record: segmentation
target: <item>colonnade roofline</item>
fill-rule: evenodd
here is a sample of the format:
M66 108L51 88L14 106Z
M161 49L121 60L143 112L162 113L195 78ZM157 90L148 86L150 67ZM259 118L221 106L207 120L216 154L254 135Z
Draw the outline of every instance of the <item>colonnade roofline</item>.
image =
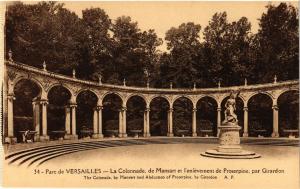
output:
M266 89L266 88L270 89L277 88L288 87L292 85L299 85L299 80L295 80L279 81L275 83L270 83L245 85L215 88L199 88L193 89L175 88L169 89L171 88L153 88L128 86L108 84L104 83L100 84L98 82L79 79L49 71L48 71L24 64L10 61L5 61L6 66L16 68L22 71L33 73L43 76L49 77L53 79L63 80L65 81L72 82L102 89L110 90L114 90L132 92L136 92L150 94L148 93L179 94L196 94L203 93L203 94L216 92L219 93L227 93L231 91L241 90L242 91L258 91L261 89Z

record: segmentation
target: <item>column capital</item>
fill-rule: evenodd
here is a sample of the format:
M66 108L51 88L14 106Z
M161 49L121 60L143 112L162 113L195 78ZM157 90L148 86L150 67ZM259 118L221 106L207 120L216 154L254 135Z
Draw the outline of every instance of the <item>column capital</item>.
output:
M102 108L104 107L99 105L94 108L98 111L104 109Z
M197 112L197 108L193 108L192 112L193 110L193 112Z
M173 110L175 109L171 108L167 111L169 112L173 112Z
M8 100L12 101L16 99L14 95L15 94L8 94L7 97Z
M279 109L278 106L279 105L274 105L273 104L272 109L277 110Z
M40 103L40 99L36 97L36 98L33 99L32 102L33 105L36 104Z
M68 104L64 106L65 109L70 108L70 105Z
M248 107L243 107L244 112L245 111L248 111Z
M40 99L40 101L39 101L41 105L45 105L49 104L48 101L48 99Z
M221 108L219 107L218 106L217 111L221 111Z
M77 106L77 104L75 103L70 103L69 106L71 108L76 108Z

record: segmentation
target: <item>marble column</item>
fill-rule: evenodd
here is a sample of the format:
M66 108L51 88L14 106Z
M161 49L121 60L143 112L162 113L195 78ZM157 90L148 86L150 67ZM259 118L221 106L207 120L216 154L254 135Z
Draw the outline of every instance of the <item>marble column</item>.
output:
M42 135L40 136L40 140L43 141L47 141L49 140L49 136L47 134L47 129L48 131L47 124L47 108L48 100L46 99L42 100L40 102L42 109Z
M67 133L65 134L70 135L71 133L71 125L70 120L71 122L70 118L71 120L70 112L70 108L71 107L67 106L65 108L65 129Z
M217 138L219 135L220 131L219 127L221 126L221 109L219 106L217 109Z
M93 132L94 132L92 137L95 138L103 138L102 129L102 111L103 107L102 106L98 106L94 109L93 122Z
M272 107L273 111L273 130L272 137L279 137L278 126L278 107L279 106L275 105Z
M248 137L248 107L245 107L243 108L244 112L244 126L243 137Z
M168 122L169 127L168 134L169 137L173 137L174 136L173 131L173 108L170 108L168 112L169 117Z
M98 128L98 138L103 138L103 136L102 129L103 131L102 126L102 111L103 107L101 106L97 106L98 116L98 123L97 121L98 125L97 124Z
M150 137L150 122L149 118L150 116L149 117L150 112L150 108L146 108L144 114L144 135L143 133L144 137Z
M98 113L96 108L94 108L93 111L93 138L98 138Z
M70 105L71 111L71 134L73 139L77 139L78 137L78 135L76 133L76 109L77 105L73 103L73 104Z
M119 112L119 132L118 136L121 137L122 137L123 127L123 116L122 109L120 109Z
M33 106L33 127L37 133L36 134L34 137L34 141L39 141L40 139L40 102L37 100L33 100L32 104Z
M15 99L14 95L8 95L7 98L7 126L8 124L7 133L7 137L5 138L5 142L10 143L15 143L16 141L16 137L14 135L14 131L13 114L13 100L15 100Z
M126 112L127 108L125 107L123 107L122 109L123 117L122 115L123 120L122 129L122 137L127 137L126 126Z
M197 110L195 107L192 112L193 112L192 119L192 136L195 137L197 136L197 130L196 126L197 128L196 117Z

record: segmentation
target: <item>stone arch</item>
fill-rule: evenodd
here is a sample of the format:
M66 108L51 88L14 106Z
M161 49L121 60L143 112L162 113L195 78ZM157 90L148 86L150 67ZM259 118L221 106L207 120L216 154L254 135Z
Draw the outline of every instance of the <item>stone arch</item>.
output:
M75 97L76 95L75 99L77 102L77 97L78 97L80 93L88 91L89 92L93 93L97 98L97 100L99 100L99 96L97 92L91 89L85 88L84 88L80 89L80 90L76 92Z
M207 95L200 96L196 101L196 106L198 103L202 98L209 97L215 100L216 104L219 105L219 102L215 96L207 94Z
M265 95L269 96L272 101L273 102L274 102L274 98L273 95L268 92L264 92L258 91L259 92L255 92L249 95L246 101L244 101L245 104L243 105L247 105L248 108L248 104L250 100L250 99L257 95L261 94L265 94Z
M276 100L277 100L278 114L278 132L280 137L299 137L299 90L294 89L292 90L286 90L281 93Z
M130 98L137 97L135 96L140 97L144 100L144 101L147 107L148 101L147 103L147 98L142 94L137 93L133 93L131 94L125 98L124 103L126 106L127 108L127 104L130 99Z
M65 131L69 129L70 127L66 125L70 120L70 115L68 119L68 117L71 113L70 112L70 106L68 106L72 103L76 103L76 101L72 100L72 94L70 90L66 87L62 85L52 85L47 94L48 105L47 106L47 119L48 125L47 129L49 134L50 139L57 139L57 136L51 131ZM70 132L67 133L70 134Z
M12 103L13 103L13 111L11 116L13 116L13 131L14 131L13 135L17 138L17 142L22 142L23 140L22 134L21 131L31 130L32 131L36 130L36 121L35 117L36 113L36 105L39 106L40 102L41 93L42 93L41 88L34 80L26 78L23 78L18 80L15 84L13 88L14 99Z
M122 105L124 105L124 98L120 93L113 91L109 91L105 93L101 96L102 97L98 99L101 99L101 105L103 105L103 101L107 95L114 94L118 96L121 100L122 101Z
M196 125L197 134L201 136L217 136L217 123L218 125L217 118L218 112L217 112L219 104L219 103L215 97L210 95L203 95L198 99L196 104L197 112L196 111L197 117L197 127Z
M103 106L102 115L102 130L105 137L119 136L123 135L122 130L119 129L123 126L124 117L123 119L124 105L124 100L123 96L119 93L118 92L108 91L103 94L101 98L101 105Z
M184 95L180 96L176 96L176 97L173 102L173 130L174 136L192 136L192 117L194 106L192 99Z
M180 99L181 98L185 98L189 100L193 105L194 107L194 99L191 98L193 97L186 95L178 95L177 97L176 95L172 102L172 104L174 104L176 100Z
M271 136L271 135L273 131L273 112L272 107L274 103L274 99L267 93L258 92L251 95L247 102L248 112L248 120L249 124L248 128L249 132L249 136L263 136L267 137Z
M72 90L70 89L71 88L66 85L61 83L55 83L51 85L50 85L47 90L47 96L51 89L52 89L57 86L59 86L63 87L68 90L68 91L71 96L71 99L73 95L74 97L74 94Z
M144 127L146 123L144 117L145 119L145 112L147 105L147 103L143 95L137 94L132 94L128 96L127 95L126 102L123 104L126 104L126 111L127 109L126 116L126 131L127 135L132 137L141 136L144 131Z
M278 104L278 100L280 97L282 95L288 92L293 92L294 91L299 92L299 89L295 89L291 88L293 89L286 89L280 92L277 96L276 100L276 104Z
M152 97L150 103L149 102L150 114L149 122L150 132L151 136L167 136L168 132L168 128L169 120L168 115L169 117L169 111L171 107L170 106L170 102L166 96L165 97L158 95L154 97Z
M150 106L152 101L156 98L160 98L159 97L164 99L168 102L169 108L170 106L170 109L172 104L170 99L168 99L170 98L165 95L160 95L162 94L158 95L155 95L151 97L150 96L149 102L149 106Z
M39 95L37 96L39 96L43 93L44 89L44 88L41 82L37 79L30 77L32 78L24 77L26 76L21 76L19 77L13 81L14 85L13 83L13 88L12 90L14 91L16 85L22 80L28 80L34 83L38 86L40 91L39 90Z
M89 136L81 131L88 130L92 131L94 126L97 121L97 112L95 108L96 108L98 100L98 97L96 93L89 89L82 89L81 91L77 93L76 100L77 107L76 110L76 133L78 136L78 138L83 138Z

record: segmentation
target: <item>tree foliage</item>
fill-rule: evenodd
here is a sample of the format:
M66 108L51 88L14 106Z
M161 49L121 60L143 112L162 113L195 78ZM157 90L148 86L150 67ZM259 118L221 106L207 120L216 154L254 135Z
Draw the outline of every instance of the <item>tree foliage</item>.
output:
M226 12L215 13L205 28L201 31L201 25L189 22L171 28L166 32L165 39L168 52L161 53L157 48L162 44L162 40L157 35L153 29L144 32L138 27L138 23L133 21L127 16L121 16L112 21L103 9L99 8L86 9L82 11L82 18L65 8L63 3L49 2L41 2L29 5L17 2L9 6L6 15L6 50L12 49L14 53L14 60L40 68L45 59L47 68L52 71L70 75L74 67L77 71L77 76L83 79L98 80L100 74L105 82L115 84L122 84L124 77L128 85L145 86L146 79L143 69L147 69L150 74L152 84L156 87L168 87L171 81L175 87L192 87L194 82L199 87L214 87L220 80L223 86L243 84L244 78L253 83L270 82L275 74L282 80L298 78L298 52L299 48L298 39L298 10L294 7L285 3L281 3L277 6L270 4L266 6L267 10L259 20L259 29L257 34L251 33L251 24L245 16L235 21L229 23Z
M298 10L294 7L285 3L280 3L277 7L271 4L267 6L267 12L263 14L260 20L260 28L257 34L256 49L256 53L257 55L255 63L255 70L258 74L258 77L255 79L259 82L266 82L273 78L276 73L277 77L281 80L293 79L298 78L299 66L299 32L298 34L299 27Z

